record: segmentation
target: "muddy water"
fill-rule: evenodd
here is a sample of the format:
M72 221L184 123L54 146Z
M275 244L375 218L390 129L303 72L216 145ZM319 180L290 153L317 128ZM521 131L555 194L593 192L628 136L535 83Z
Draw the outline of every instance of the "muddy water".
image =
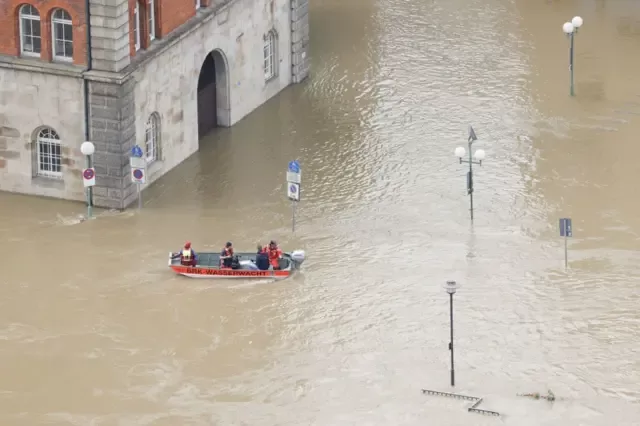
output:
M435 0L427 2L318 0L312 6L313 77L304 85L290 89L231 129L218 131L202 141L202 151L145 192L143 212L99 213L99 219L78 224L83 205L0 194L0 254L3 260L0 292L0 422L4 425L409 425L429 423L441 425L640 425L640 320L638 295L640 228L636 179L640 122L640 55L640 10L634 1ZM227 239L246 249L275 237L285 249L302 248L309 254L302 273L284 282L215 282L177 278L166 271L166 253L190 238L196 250L218 250ZM502 421L466 413L464 402L423 396L420 388L448 391L448 299L441 286L451 278L464 285L455 296L457 392L486 398L482 406L506 414ZM473 124L488 158L475 172L475 224L469 224L464 169L453 156L454 147L465 142L467 125ZM294 157L302 162L304 191L296 234L290 232L290 207L283 194L285 164ZM562 23L578 13L586 22L576 38L576 98L568 97L568 44L561 31ZM570 268L565 272L557 219L572 216L575 236L569 242ZM515 396L549 389L562 399L552 405Z

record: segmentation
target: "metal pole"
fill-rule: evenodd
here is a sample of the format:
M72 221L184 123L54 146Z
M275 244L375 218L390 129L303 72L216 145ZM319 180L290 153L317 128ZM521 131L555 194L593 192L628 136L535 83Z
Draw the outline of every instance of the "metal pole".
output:
M451 386L455 386L454 359L454 347L453 324L453 293L450 293L450 341L451 363Z
M574 39L575 29L570 35L570 95L574 97Z
M86 193L87 203L87 217L88 219L92 217L92 187L87 187ZM92 159L90 155L87 155L86 158L87 169L91 168L92 166Z
M474 218L473 211L474 210L473 203L473 174L472 170L473 160L471 148L472 146L472 142L470 139L468 143L469 159L469 173L468 184L469 188L468 189L470 197L470 216L472 223Z
M566 229L565 232L565 236L564 240L565 244L565 268L568 268L568 238L566 234Z
M141 183L139 182L137 182L138 203L138 209L140 210L142 207L142 200Z
M292 201L292 232L295 232L296 222L296 202L294 201Z

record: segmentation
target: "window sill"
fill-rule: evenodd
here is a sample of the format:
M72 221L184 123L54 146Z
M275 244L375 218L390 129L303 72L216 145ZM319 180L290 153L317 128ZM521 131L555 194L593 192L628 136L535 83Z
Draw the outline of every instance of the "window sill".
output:
M43 188L58 189L64 189L64 181L62 177L49 177L37 175L32 178L32 183L36 186Z

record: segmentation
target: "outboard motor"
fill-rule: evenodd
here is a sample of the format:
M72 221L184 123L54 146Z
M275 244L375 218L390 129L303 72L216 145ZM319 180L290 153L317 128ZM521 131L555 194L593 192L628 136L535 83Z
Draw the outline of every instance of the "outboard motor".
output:
M298 269L303 262L304 262L305 258L305 251L303 250L296 250L290 253L290 255L293 262L293 266Z

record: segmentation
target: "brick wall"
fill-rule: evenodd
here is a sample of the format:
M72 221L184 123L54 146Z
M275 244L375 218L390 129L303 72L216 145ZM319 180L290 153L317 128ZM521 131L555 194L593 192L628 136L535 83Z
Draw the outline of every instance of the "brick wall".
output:
M0 0L0 53L15 56L20 54L19 8L25 4L30 4L38 9L40 16L42 43L42 48L40 58L45 61L52 61L52 44L51 15L55 9L60 8L65 10L71 15L73 23L73 63L77 65L86 65L86 29L85 0Z
M156 0L159 4L158 12L159 35L162 36L166 35L195 16L196 12L195 5L195 0ZM203 8L208 2L202 2Z

